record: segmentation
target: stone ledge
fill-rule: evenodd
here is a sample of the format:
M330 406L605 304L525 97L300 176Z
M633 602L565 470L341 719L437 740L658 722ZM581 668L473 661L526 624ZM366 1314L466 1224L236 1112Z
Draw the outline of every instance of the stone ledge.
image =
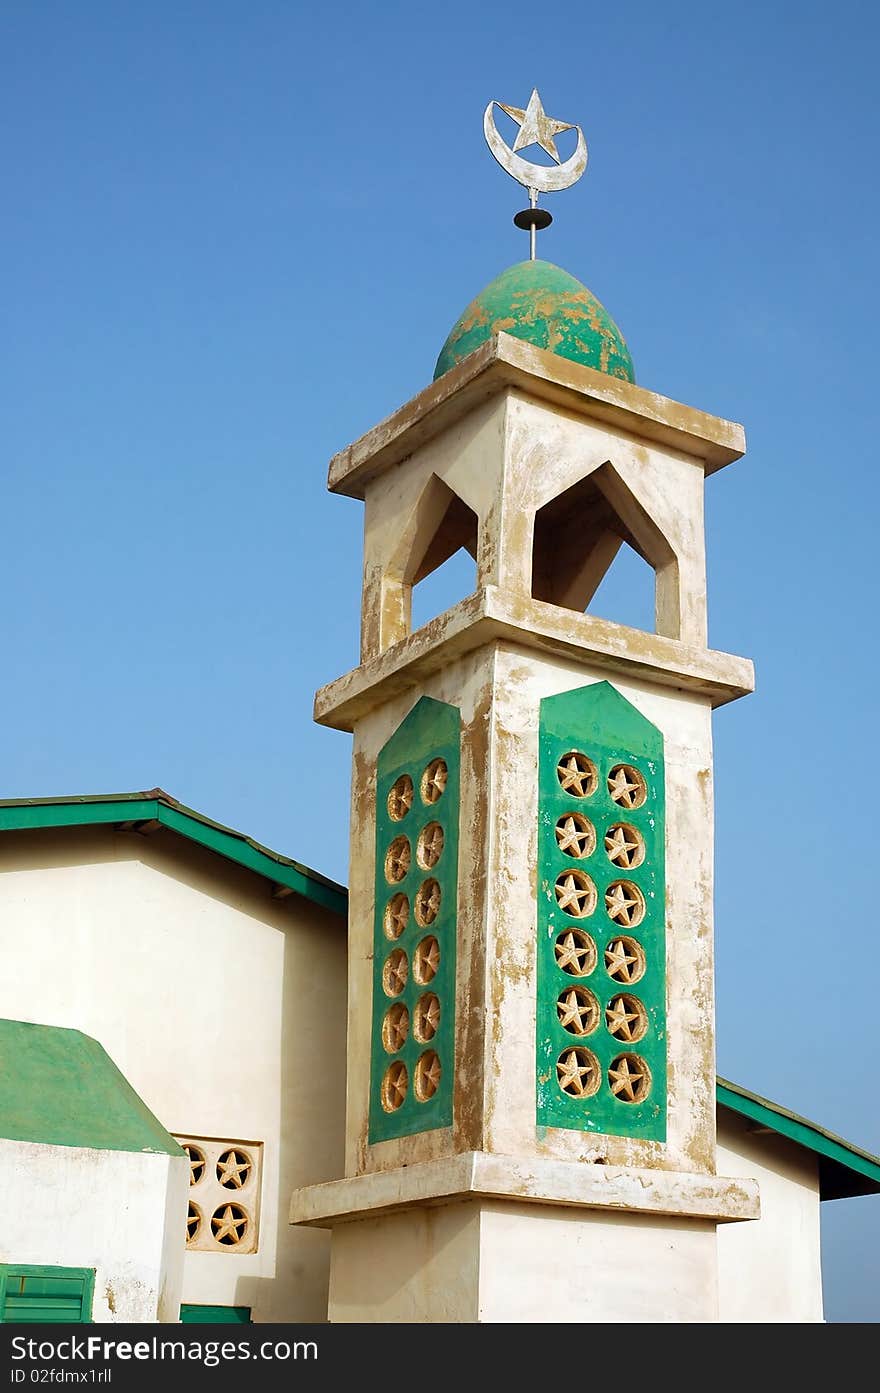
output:
M707 698L715 708L754 691L754 670L750 660L618 624L489 586L478 591L364 664L317 691L313 718L320 724L351 731L355 722L376 705L413 686L462 655L497 640L567 659L588 660L603 670L668 686Z
M502 1199L538 1204L669 1216L718 1222L753 1220L761 1217L758 1182L748 1178L730 1178L691 1173L611 1167L553 1160L522 1161L517 1158L481 1152L467 1152L448 1158L303 1187L292 1193L289 1215L292 1224L326 1228L416 1206L436 1206L472 1199Z
M332 459L328 471L328 489L362 499L367 484L489 398L508 388L535 398L699 458L707 476L742 456L746 448L743 427L536 347L504 332L495 336Z

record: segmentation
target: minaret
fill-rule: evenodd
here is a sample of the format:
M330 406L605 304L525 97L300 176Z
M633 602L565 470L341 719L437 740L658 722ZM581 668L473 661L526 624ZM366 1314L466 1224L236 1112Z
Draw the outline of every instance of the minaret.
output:
M365 501L361 665L316 694L315 719L354 734L351 822L346 1178L295 1192L290 1219L331 1229L331 1321L616 1321L717 1320L716 1224L758 1217L757 1184L716 1175L713 948L712 708L752 691L751 663L707 648L703 480L744 453L742 428L635 386L630 353L616 325L592 294L564 271L534 257L500 275L463 313L440 353L434 383L330 462L329 489ZM581 130L548 119L535 92L526 109L503 107L560 167L532 165L502 144L489 103L484 124L493 152L530 191L530 207L516 217L532 238L549 221L536 192L565 186L564 170L587 158ZM625 627L584 612L622 543L630 544L656 571L656 633ZM464 545L476 559L476 592L414 633L410 618L411 587ZM575 129L576 155L562 165L553 135Z

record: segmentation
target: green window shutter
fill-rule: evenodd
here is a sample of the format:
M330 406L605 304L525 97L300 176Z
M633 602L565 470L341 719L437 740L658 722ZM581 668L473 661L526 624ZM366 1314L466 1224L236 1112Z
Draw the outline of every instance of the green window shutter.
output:
M460 783L460 712L451 705L423 696L379 753L377 774L374 957L369 1141L373 1142L451 1125L455 1010L455 971Z
M0 1268L0 1319L6 1323L88 1323L91 1319L94 1282L94 1269L75 1269L58 1267L7 1265Z
M666 1141L667 1063L665 1004L665 780L662 734L606 681L542 700L539 743L537 1022L537 1125L659 1141Z
M180 1323L212 1324L217 1323L251 1323L251 1308L242 1306L217 1306L186 1304L182 1304L180 1310Z

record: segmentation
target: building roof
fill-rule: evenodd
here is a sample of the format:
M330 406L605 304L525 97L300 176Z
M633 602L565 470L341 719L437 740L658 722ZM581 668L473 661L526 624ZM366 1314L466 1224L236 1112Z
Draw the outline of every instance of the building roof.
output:
M750 1120L753 1133L774 1132L814 1152L818 1157L820 1196L822 1200L880 1193L880 1159L810 1121L766 1099L718 1076L716 1082L717 1103Z
M218 823L180 803L162 789L156 788L148 791L105 795L35 799L0 800L0 831L38 829L107 824L125 828L149 830L150 826L162 826L268 879L279 899L287 893L296 893L342 916L347 915L347 889L306 866L269 849L242 833Z
M633 362L625 341L613 319L589 289L563 269L547 261L536 259L514 264L489 283L465 309L450 332L438 358L434 374L435 381L494 335L502 331L553 353L625 381L634 382Z
M97 1040L74 1029L0 1019L0 1137L5 1139L104 1150L182 1155L182 1150L140 1098Z
M275 894L296 893L345 918L348 905L347 888L180 803L160 788L138 793L42 799L0 800L0 831L108 824L129 828L160 825L266 878ZM880 1159L777 1104L719 1077L717 1081L717 1103L751 1121L754 1132L773 1132L817 1154L821 1199L880 1193ZM0 1071L0 1110L3 1106L3 1075Z

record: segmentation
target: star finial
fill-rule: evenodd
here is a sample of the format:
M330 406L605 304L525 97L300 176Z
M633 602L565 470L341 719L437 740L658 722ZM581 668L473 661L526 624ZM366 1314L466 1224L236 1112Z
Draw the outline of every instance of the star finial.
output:
M520 125L520 129L512 148L514 153L537 143L546 151L557 164L562 164L553 138L564 131L574 128L571 123L565 123L546 116L540 96L536 88L532 92L529 102L525 110L510 106L503 103L498 103L502 110Z

